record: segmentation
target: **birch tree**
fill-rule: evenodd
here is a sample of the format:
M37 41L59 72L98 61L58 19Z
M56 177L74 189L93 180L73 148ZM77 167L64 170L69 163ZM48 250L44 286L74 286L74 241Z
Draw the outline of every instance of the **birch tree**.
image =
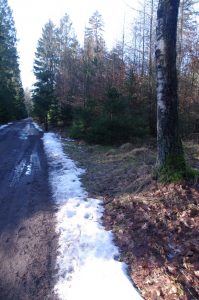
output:
M159 0L157 15L156 42L156 55L157 89L157 143L158 147L157 162L158 167L163 173L172 175L177 174L184 174L186 169L182 145L179 133L178 110L177 80L176 61L176 46L177 24L179 4L180 0L172 1L174 0Z

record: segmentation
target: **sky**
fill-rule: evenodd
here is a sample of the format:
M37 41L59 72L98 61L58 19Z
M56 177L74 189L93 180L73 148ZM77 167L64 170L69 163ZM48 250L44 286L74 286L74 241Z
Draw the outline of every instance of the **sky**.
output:
M132 5L133 2L134 7L137 0L60 0L7 0L12 10L17 32L18 44L18 51L20 59L20 68L22 81L24 88L31 87L35 80L33 73L33 68L34 54L36 50L37 42L41 35L42 28L46 22L50 19L56 24L58 24L60 19L64 16L65 13L69 14L79 41L82 43L83 39L84 28L92 14L97 10L102 14L105 24L105 39L108 47L113 46L117 39L121 39L124 20L125 17L125 26L129 26L130 20L133 19L133 10L131 10L127 4Z

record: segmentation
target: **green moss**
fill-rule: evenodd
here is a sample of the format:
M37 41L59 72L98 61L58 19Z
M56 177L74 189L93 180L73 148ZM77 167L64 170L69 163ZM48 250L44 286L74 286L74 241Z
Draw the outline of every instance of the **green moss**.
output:
M198 181L199 177L199 171L191 168L186 163L183 156L176 156L168 159L167 160L165 164L160 168L156 170L156 175L162 183L163 182L169 183L174 182L178 182L184 180L191 180Z
M186 174L186 178L190 179L194 179L194 181L198 181L199 179L199 170L194 169L188 166L187 165Z

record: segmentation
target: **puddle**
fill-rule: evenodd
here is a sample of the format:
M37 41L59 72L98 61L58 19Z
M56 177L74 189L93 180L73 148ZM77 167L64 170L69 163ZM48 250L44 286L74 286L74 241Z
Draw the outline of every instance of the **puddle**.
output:
M23 175L28 176L32 175L33 169L38 170L42 169L41 168L40 160L38 155L37 152L35 152L31 154L30 159L23 160L18 164L16 165L14 169L14 173L11 181L10 186L13 186L19 183L20 179Z
M34 124L35 123L31 124L33 123L28 123L25 127L20 133L19 138L23 140L27 140L29 136L33 136L38 135L40 134L41 130L37 128Z
M34 168L39 169L41 169L41 166L39 157L37 152L35 152L31 154L31 156L30 160L32 164L33 167L34 165Z
M38 169L36 170L41 169L41 167L39 157L37 153L35 152L31 154L30 160L29 164L26 165L26 170L25 175L31 175L33 168Z
M15 167L14 172L14 174L10 184L10 186L13 186L18 183L23 172L26 166L26 162L27 161L23 160Z
M19 138L23 140L27 140L28 136L28 133L30 129L30 124L28 123L25 127L20 133Z

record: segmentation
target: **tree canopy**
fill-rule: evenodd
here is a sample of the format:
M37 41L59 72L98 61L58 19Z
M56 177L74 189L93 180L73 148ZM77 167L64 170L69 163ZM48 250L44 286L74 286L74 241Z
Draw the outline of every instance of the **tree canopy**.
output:
M34 108L35 115L44 123L44 119L55 125L60 124L69 126L71 136L85 139L90 142L109 144L118 144L149 136L155 137L157 133L156 126L156 75L155 52L156 37L155 29L158 0L144 0L131 27L131 38L129 39L124 29L120 39L111 50L107 48L104 36L104 23L102 15L97 11L90 17L85 28L83 45L80 45L74 32L69 15L65 15L57 26L51 24L51 33L48 32L50 24L44 26L42 36L38 42L34 67L37 80L33 90ZM198 100L198 47L199 39L194 9L194 1L186 0L180 2L178 23L176 29L176 49L177 53L176 74L178 78L179 132L184 138L191 133L196 132L199 127L198 115L199 111ZM44 66L46 58L42 53L44 47L50 61L54 67L47 73ZM45 80L52 83L49 91L47 87ZM48 80L52 75L53 81Z

